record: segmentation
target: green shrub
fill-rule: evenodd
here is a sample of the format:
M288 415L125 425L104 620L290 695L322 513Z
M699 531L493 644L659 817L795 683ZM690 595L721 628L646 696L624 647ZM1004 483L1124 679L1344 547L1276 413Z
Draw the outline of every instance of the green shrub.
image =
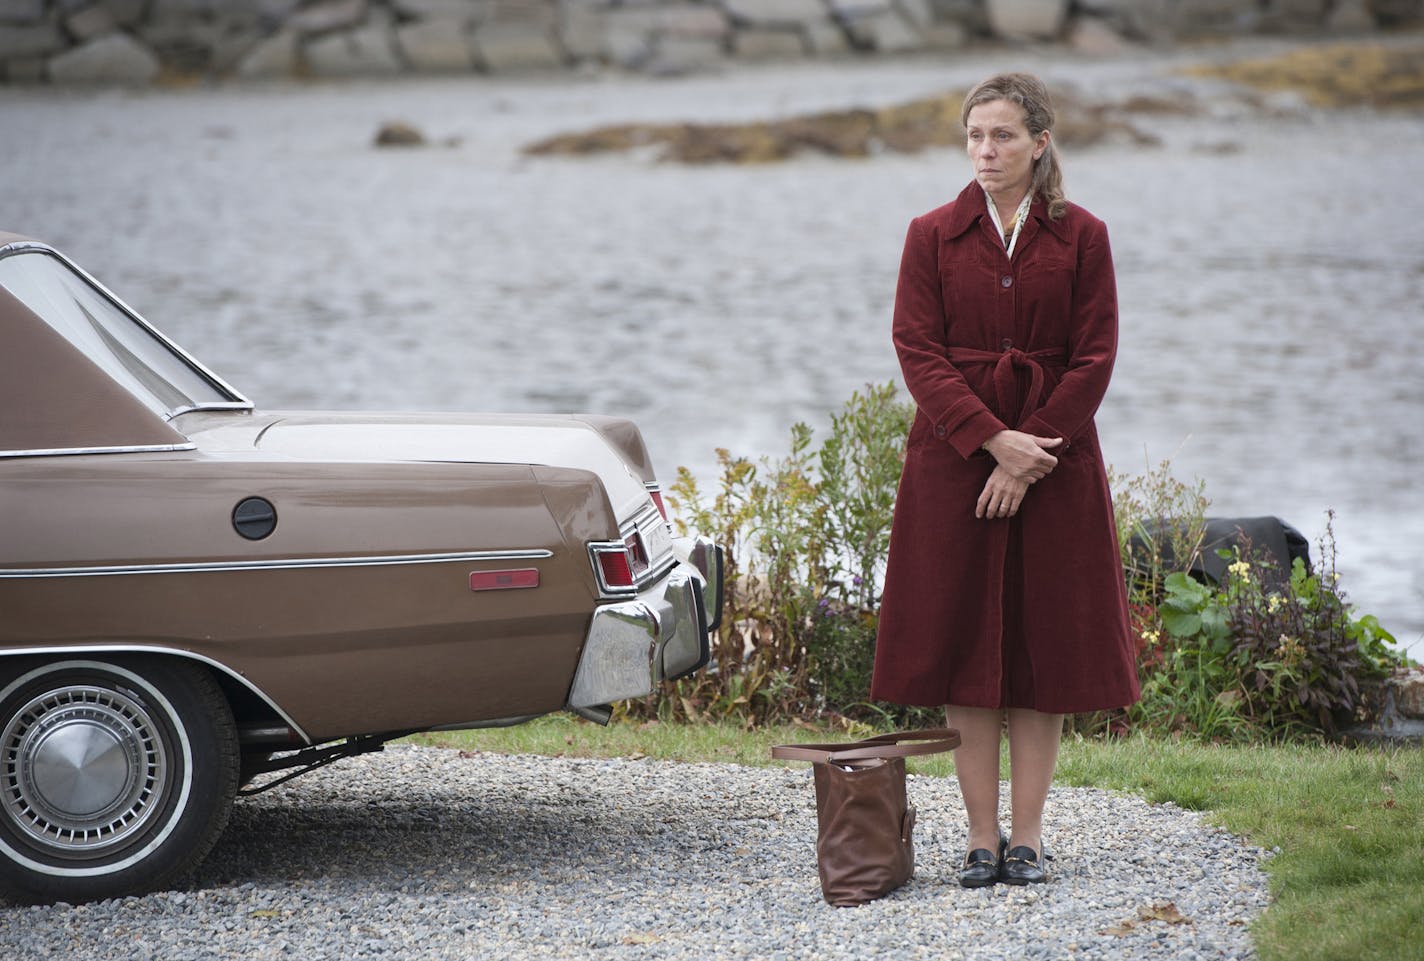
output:
M1169 462L1130 478L1110 472L1120 546L1128 590L1132 628L1137 641L1142 700L1126 710L1073 718L1073 726L1081 733L1123 732L1129 729L1216 741L1256 741L1331 734L1343 723L1368 720L1376 714L1379 683L1401 658L1392 648L1394 639L1373 616L1356 614L1340 591L1331 513L1319 547L1319 570L1313 573L1299 560L1287 577L1265 568L1275 562L1247 546L1220 555L1231 562L1223 584L1202 583L1188 574L1201 552L1209 503L1201 480L1188 485L1173 478Z
M1201 693L1214 699L1213 713L1229 718L1228 728L1239 729L1254 737L1279 738L1321 732L1331 734L1343 723L1367 720L1377 709L1375 699L1380 683L1399 659L1390 649L1394 639L1373 616L1356 617L1338 586L1332 514L1320 544L1320 571L1309 572L1301 559L1295 559L1287 582L1274 590L1261 568L1271 561L1258 559L1248 546L1232 553L1225 583L1212 590L1178 573L1168 577L1161 624L1175 641L1174 653L1204 650L1210 675L1200 666ZM1153 680L1176 672L1158 669ZM1216 735L1206 728L1199 733Z
M723 623L713 644L712 662L702 674L668 686L661 696L627 708L633 714L667 717L734 717L753 723L803 715L894 715L894 709L867 705L876 621L895 494L913 407L897 400L893 383L856 392L832 418L828 437L816 448L812 430L804 424L793 425L788 456L756 463L719 448L720 478L710 499L687 469L680 469L668 498L681 534L693 529L715 536L727 551Z
M1320 568L1312 573L1299 558L1282 583L1269 556L1254 553L1249 544L1219 554L1231 562L1221 585L1204 583L1179 570L1165 574L1159 591L1150 579L1129 580L1134 625L1139 641L1139 672L1144 696L1123 715L1133 726L1158 734L1184 734L1215 741L1274 740L1334 733L1343 724L1366 721L1377 713L1379 684L1401 657L1392 650L1394 639L1373 616L1356 614L1340 591L1331 514L1319 546Z
M712 534L726 549L724 615L707 670L619 710L635 716L668 719L733 719L751 725L815 716L907 726L940 724L941 712L871 702L868 695L893 506L914 406L896 400L893 383L858 391L831 420L830 432L818 448L807 425L794 425L786 457L753 462L719 448L720 478L710 495L682 468L668 495L678 528ZM1356 615L1339 590L1331 524L1321 545L1321 571L1311 574L1299 563L1286 584L1270 590L1248 545L1235 555L1224 584L1201 584L1187 574L1202 550L1208 505L1202 481L1178 482L1167 461L1139 476L1110 475L1143 697L1128 709L1074 717L1070 727L1080 733L1121 733L1130 729L1221 741L1269 740L1333 732L1342 722L1369 718L1377 684L1398 660L1393 639L1374 617Z

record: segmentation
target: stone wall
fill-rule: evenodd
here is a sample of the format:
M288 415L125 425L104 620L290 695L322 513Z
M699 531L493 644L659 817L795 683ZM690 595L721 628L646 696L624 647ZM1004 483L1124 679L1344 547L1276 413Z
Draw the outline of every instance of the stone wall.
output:
M134 84L189 78L264 78L617 69L660 75L708 70L730 61L777 61L951 50L991 42L1063 42L1090 54L1109 53L1129 43L1153 44L1255 33L1336 35L1418 24L1424 17L1424 0L0 0L0 82Z

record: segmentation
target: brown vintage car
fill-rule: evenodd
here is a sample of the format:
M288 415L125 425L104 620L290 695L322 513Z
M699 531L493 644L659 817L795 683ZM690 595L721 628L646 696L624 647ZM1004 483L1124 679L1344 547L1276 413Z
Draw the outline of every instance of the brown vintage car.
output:
M704 537L674 539L639 429L629 420L602 416L367 414L259 411L51 246L0 232L0 727L0 891L21 900L87 901L177 882L207 854L225 824L239 785L289 768L297 773L416 731L506 725L563 709L606 722L611 702L643 695L704 665L721 598L721 551Z

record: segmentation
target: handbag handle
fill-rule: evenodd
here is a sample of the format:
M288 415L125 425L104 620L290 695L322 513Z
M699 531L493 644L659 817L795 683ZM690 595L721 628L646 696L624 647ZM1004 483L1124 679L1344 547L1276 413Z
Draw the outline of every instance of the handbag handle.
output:
M953 750L961 744L958 730L947 728L894 732L858 741L835 744L774 745L771 749L772 759L801 760L815 762L834 762L880 758L884 759L935 754Z

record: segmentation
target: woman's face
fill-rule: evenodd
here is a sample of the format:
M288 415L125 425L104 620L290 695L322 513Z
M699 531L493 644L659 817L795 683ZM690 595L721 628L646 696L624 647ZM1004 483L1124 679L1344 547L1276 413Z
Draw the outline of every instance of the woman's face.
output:
M1026 122L1026 111L1022 106L1007 100L996 100L976 105L970 110L967 120L967 147L977 182L992 196L1005 202L1016 202L1028 191L1032 177L1033 162L1047 149L1050 134L1045 130L1036 139L1030 134Z

